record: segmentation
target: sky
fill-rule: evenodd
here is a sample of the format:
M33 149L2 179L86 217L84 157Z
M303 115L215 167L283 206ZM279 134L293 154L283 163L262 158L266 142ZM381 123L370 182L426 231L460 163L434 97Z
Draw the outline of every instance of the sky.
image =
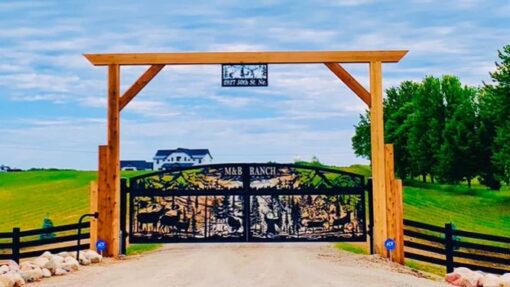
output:
M261 1L108 1L2 1L0 5L0 132L0 163L19 168L44 167L84 169L91 170L97 168L97 146L106 142L106 68L93 66L83 57L83 53L130 52L252 51L321 50L410 50L400 63L383 65L384 89L406 80L419 80L428 75L457 74L463 83L478 86L487 81L497 59L497 50L510 43L510 1L459 0L443 1L422 0L392 1L361 0ZM121 159L151 160L156 150L180 147L210 149L214 162L291 162L298 159L309 160L314 156L326 164L345 165L367 162L353 154L351 144L354 128L366 106L323 65L269 65L269 87L221 88L221 66L167 66L121 113ZM147 67L122 67L121 89L126 90ZM368 90L368 65L344 65L348 69Z

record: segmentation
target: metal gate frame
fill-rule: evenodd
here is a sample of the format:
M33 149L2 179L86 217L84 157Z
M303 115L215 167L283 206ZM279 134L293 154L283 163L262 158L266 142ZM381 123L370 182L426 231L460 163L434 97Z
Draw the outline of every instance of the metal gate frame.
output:
M298 164L256 163L233 163L231 164L217 164L175 168L142 175L131 178L129 182L125 179L121 179L121 252L125 253L126 239L133 243L166 243L189 242L312 242L320 241L351 242L365 242L367 238L367 233L371 235L372 231L372 214L369 214L371 224L367 226L366 206L366 196L367 186L363 176L335 169ZM310 239L299 237L295 238L275 237L261 238L253 235L250 219L252 208L251 202L254 197L258 197L307 196L345 196L352 195L359 196L361 203L359 209L362 214L357 220L361 220L359 236L345 237L334 236L327 238ZM172 238L165 238L163 233L162 238L147 238L136 236L133 229L135 214L135 198L140 197L177 197L179 196L195 197L204 196L234 196L243 198L243 236L236 237ZM238 188L225 189L219 188L212 189L181 186L174 186L166 189L152 184L148 189L147 179L162 179L166 176L180 172L199 170L224 169L240 169L242 175L237 175L237 180L243 184ZM285 188L274 186L263 188L253 188L252 183L258 177L252 175L251 170L257 168L273 168L277 170L301 170L312 171L318 174L330 174L340 176L346 180L347 184L334 186L289 186ZM372 201L369 189L369 212L372 213ZM267 176L266 179L274 179L278 176ZM126 220L128 216L128 206L129 208L129 221ZM209 208L206 201L206 210ZM130 226L126 229L128 221Z

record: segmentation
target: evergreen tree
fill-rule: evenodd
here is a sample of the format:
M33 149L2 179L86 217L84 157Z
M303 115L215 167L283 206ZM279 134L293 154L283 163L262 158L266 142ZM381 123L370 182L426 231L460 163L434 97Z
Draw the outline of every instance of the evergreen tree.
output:
M370 129L370 115L368 109L364 114L360 115L360 120L358 124L354 126L355 128L355 133L352 139L352 147L354 151L355 155L367 159L371 159Z
M496 123L494 119L494 102L492 96L485 87L480 93L479 104L479 127L477 132L479 144L479 149L478 153L479 157L479 180L481 184L485 185L494 190L499 190L501 186L500 182L497 178L497 169L492 160L494 141L496 134Z
M441 87L439 79L430 76L425 78L414 98L414 106L417 107L411 119L412 123L409 136L409 151L412 163L413 176L421 175L424 181L426 181L426 176L430 175L432 181L437 174L439 169L440 149L442 142L442 133L444 126L444 108L443 97L441 93Z
M496 70L490 74L492 79L492 84L485 86L486 96L489 97L485 103L490 105L492 109L492 115L491 119L485 119L489 121L488 126L493 125L494 129L494 139L491 150L492 154L491 159L497 178L505 182L507 185L510 184L510 150L508 147L508 143L510 128L510 45L506 45L498 54L500 61L496 63Z
M445 100L445 127L443 133L443 142L441 147L440 166L440 175L442 180L451 183L458 183L463 180L467 180L469 186L471 185L471 181L476 175L478 171L479 147L477 132L477 113L475 104L475 100L477 92L476 89L462 86L459 80L456 77L448 76L443 77L441 85Z
M391 88L386 91L387 96L384 102L385 124L385 136L386 142L393 143L394 145L395 173L401 178L407 178L412 172L411 167L412 165L411 158L408 147L409 147L409 135L412 125L412 115L415 109L413 99L420 87L420 84L412 81L406 81L401 83L399 87L395 88Z
M47 216L44 217L43 222L42 229L45 229L54 227L52 220ZM40 234L40 239L48 239L55 238L56 236L54 232L49 232L51 233L44 233Z

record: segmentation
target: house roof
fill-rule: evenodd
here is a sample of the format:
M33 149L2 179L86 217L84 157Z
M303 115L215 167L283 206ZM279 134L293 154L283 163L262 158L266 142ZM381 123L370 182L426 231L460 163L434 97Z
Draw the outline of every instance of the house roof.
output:
M154 155L154 159L162 159L166 158L171 154L178 152L181 152L186 154L193 158L201 158L207 155L209 155L212 159L212 157L208 149L194 149L180 148L180 147L176 149L160 150L157 151L155 157Z
M121 160L120 163L121 168L125 168L130 167L138 169L136 170L153 169L153 164L154 163L141 160Z

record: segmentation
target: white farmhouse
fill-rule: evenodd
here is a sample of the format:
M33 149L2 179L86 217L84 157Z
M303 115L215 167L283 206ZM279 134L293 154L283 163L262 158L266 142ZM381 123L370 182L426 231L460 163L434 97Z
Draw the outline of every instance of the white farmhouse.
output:
M208 149L196 149L176 148L178 149L164 150L158 150L156 154L153 159L154 170L163 170L170 169L174 167L183 167L196 165L207 164L211 163L213 159Z

